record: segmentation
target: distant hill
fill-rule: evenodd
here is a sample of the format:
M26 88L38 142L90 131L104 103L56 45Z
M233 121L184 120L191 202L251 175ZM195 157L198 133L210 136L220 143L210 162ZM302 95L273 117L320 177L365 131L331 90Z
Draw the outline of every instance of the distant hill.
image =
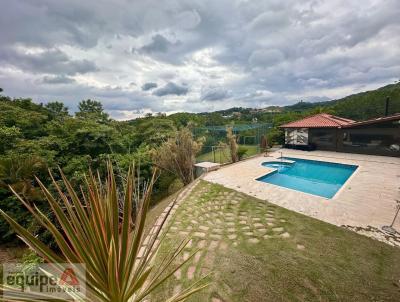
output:
M378 117L384 115L385 109L385 101L388 96L390 99L389 110L389 114L400 113L400 83L392 84L373 90L355 94L339 99L330 101L310 103L311 102L300 102L293 105L283 107L285 111L305 111L317 108L327 109L328 108L332 110L336 115L352 119L361 120Z
M207 115L211 113L216 113L220 114L224 116L231 115L236 112L239 112L243 114L247 114L251 112L249 111L254 110L251 108L235 107L232 107L232 108L221 110L216 111L212 112L202 112L198 114L203 115Z
M328 106L334 101L315 102L309 102L301 101L292 105L284 106L283 109L285 111L296 111L301 112L313 109L319 107L323 107Z
M282 114L294 112L303 115L313 114L320 111L329 112L344 117L356 120L363 120L383 116L385 111L385 101L388 96L390 99L389 110L389 114L400 113L400 81L398 83L387 85L377 89L350 95L340 99L320 102L307 102L301 101L295 104L281 107L279 106L271 106L264 108L251 108L235 107L223 110L212 112L204 112L197 114L203 117L208 117L217 115L227 117L235 116L236 112L241 114L240 119L244 121L251 121L253 117L259 117L260 114L267 113L282 113Z
M383 116L385 112L385 101L388 96L390 98L389 109L389 114L400 113L400 82L382 87L376 90L351 95L341 99L333 101L333 108L337 115L353 119L360 120Z

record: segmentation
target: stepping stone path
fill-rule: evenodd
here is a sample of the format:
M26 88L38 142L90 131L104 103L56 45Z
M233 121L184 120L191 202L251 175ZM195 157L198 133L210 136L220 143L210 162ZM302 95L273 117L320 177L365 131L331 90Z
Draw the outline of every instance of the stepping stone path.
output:
M302 250L306 249L305 248L305 246L300 244L297 244L297 249Z
M167 242L176 242L175 247L183 240L191 239L178 257L176 264L188 259L195 252L194 256L174 274L175 284L171 286L171 293L176 292L182 288L181 283L184 279L195 280L196 278L212 271L214 262L219 253L225 253L233 249L239 249L243 246L253 246L272 240L290 240L291 235L285 227L287 222L278 216L274 206L263 202L249 201L247 196L241 193L225 189L207 182L200 182L180 201L178 206L174 207L169 223L170 228L166 227L168 238ZM213 296L210 301L218 302L222 300ZM302 245L297 243L297 249L302 250L306 248Z
M173 293L174 295L180 293L182 289L182 285L181 284L177 284L174 288L174 292Z
M201 256L201 252L200 251L196 253L194 257L194 262L193 260L194 264L197 264L199 261Z
M190 266L188 269L187 276L189 280L192 280L193 279L196 268L195 266Z
M256 238L252 238L248 240L248 242L253 243L258 243L260 240Z
M200 226L199 229L203 231L208 231L209 229L209 227L205 226Z

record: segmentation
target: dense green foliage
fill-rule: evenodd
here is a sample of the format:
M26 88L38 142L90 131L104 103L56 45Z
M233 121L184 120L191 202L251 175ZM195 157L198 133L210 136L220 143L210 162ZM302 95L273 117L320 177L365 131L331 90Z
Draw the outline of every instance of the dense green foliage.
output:
M152 172L152 167L150 154L151 148L158 146L167 138L176 131L177 125L174 120L163 117L150 117L129 122L112 121L104 111L100 102L90 100L82 101L75 116L71 116L62 102L52 102L45 105L38 105L27 99L11 99L0 95L0 208L8 213L20 223L37 233L43 240L47 239L48 234L31 221L31 217L11 192L10 187L26 199L46 212L48 212L34 176L38 176L47 181L46 185L51 184L46 169L54 171L57 178L56 167L61 167L77 189L89 168L105 173L105 159L110 158L115 165L118 172L122 175L127 171L130 164L134 161L139 165L142 172L142 179L148 178ZM168 173L162 172L154 189L154 199L164 195L168 192L168 188L176 179ZM4 220L0 219L0 238L4 241L12 240L16 237Z

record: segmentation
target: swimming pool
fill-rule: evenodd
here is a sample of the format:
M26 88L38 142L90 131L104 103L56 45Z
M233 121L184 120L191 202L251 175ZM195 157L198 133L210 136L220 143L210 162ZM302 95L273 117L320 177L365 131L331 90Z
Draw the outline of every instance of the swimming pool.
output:
M269 167L278 169L276 171L266 174L256 180L268 183L320 196L327 198L332 198L359 166L303 159L288 157L283 157L282 160L287 160L280 162L279 160L271 162L264 162L263 166Z

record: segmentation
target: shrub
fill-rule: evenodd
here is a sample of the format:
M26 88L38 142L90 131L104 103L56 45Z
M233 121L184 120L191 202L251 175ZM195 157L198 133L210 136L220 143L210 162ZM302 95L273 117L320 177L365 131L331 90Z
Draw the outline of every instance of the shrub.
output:
M170 138L159 147L153 151L153 163L157 166L175 175L182 180L183 184L186 185L193 181L194 177L194 172L195 156L201 149L202 145L202 141L195 141L190 130L186 128L184 128L177 132L175 137Z
M271 147L275 144L283 145L284 143L285 138L284 135L284 131L278 128L272 128L267 134L267 140L270 147Z
M241 146L239 146L237 150L237 156L239 160L242 160L247 153L248 152L248 148Z

